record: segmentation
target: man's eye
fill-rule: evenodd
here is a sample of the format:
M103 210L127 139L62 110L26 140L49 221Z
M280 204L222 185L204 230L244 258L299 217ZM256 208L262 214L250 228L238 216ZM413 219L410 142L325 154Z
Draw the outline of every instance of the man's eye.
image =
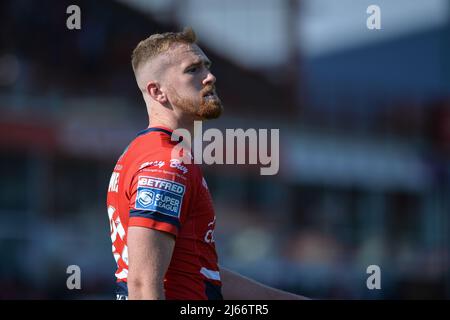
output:
M198 69L198 67L193 67L191 68L190 68L186 71L189 73L195 73Z

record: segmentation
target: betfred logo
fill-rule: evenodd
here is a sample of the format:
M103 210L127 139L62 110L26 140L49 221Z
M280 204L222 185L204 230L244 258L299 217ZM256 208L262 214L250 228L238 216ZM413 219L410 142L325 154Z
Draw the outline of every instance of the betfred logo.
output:
M148 187L171 192L178 195L183 195L185 191L185 186L182 184L175 182L163 179L161 179L145 176L140 176L138 180L138 187Z

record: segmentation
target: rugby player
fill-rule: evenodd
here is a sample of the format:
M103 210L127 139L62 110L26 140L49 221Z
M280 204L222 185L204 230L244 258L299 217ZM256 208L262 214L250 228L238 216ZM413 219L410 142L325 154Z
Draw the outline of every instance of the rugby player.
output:
M113 256L117 264L117 299L176 299L187 300L218 299L300 299L304 297L269 287L219 266L214 237L216 218L210 193L199 166L172 157L172 151L180 139L172 139L173 131L178 128L185 128L192 133L194 122L218 118L224 109L215 89L216 77L210 72L211 62L197 44L194 31L187 27L183 32L155 34L140 42L132 53L132 65L138 86L145 101L149 118L149 127L139 133L120 157L111 176L107 197L107 208L110 221Z

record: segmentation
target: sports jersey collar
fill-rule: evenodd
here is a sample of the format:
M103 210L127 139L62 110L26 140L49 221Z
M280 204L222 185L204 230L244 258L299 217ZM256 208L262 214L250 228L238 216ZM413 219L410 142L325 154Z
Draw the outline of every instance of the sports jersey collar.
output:
M138 133L136 137L138 137L146 134L150 132L161 132L166 133L170 137L172 141L182 142L183 141L183 137L181 136L173 136L176 138L172 138L173 132L173 130L167 127L161 126L153 126L155 127L150 127Z
M166 127L160 126L153 126L155 127L150 127L144 130L143 130L136 135L139 136L146 134L150 132L162 132L167 134L170 136L172 135L173 131L172 129Z

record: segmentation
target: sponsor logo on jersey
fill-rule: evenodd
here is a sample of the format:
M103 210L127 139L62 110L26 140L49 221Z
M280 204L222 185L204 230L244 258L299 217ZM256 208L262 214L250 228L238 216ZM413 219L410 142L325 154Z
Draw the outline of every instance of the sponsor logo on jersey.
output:
M144 210L155 211L170 216L179 218L183 199L185 191L185 186L179 183L163 179L144 176L140 176L138 179L138 183L137 194L135 204L135 208Z
M155 161L145 162L140 165L139 170L140 170L146 167L152 166L156 166L160 168L164 166L165 165L165 161L161 161L157 160Z
M178 159L171 159L170 162L170 167L175 168L179 170L184 173L185 175L188 171L187 167L183 165L182 161L181 161Z
M120 174L117 172L113 172L111 177L110 180L108 190L110 192L118 192L119 176Z
M214 220L209 223L208 222L208 227L210 227L210 229L208 229L204 237L204 241L207 243L214 243L215 241L214 231L216 219L216 216L214 216Z
M206 181L204 177L202 177L202 184L204 188L208 190L208 186Z
M155 196L155 194L153 191L146 189L148 188L143 188L138 191L137 200L143 207L148 207L153 204Z

